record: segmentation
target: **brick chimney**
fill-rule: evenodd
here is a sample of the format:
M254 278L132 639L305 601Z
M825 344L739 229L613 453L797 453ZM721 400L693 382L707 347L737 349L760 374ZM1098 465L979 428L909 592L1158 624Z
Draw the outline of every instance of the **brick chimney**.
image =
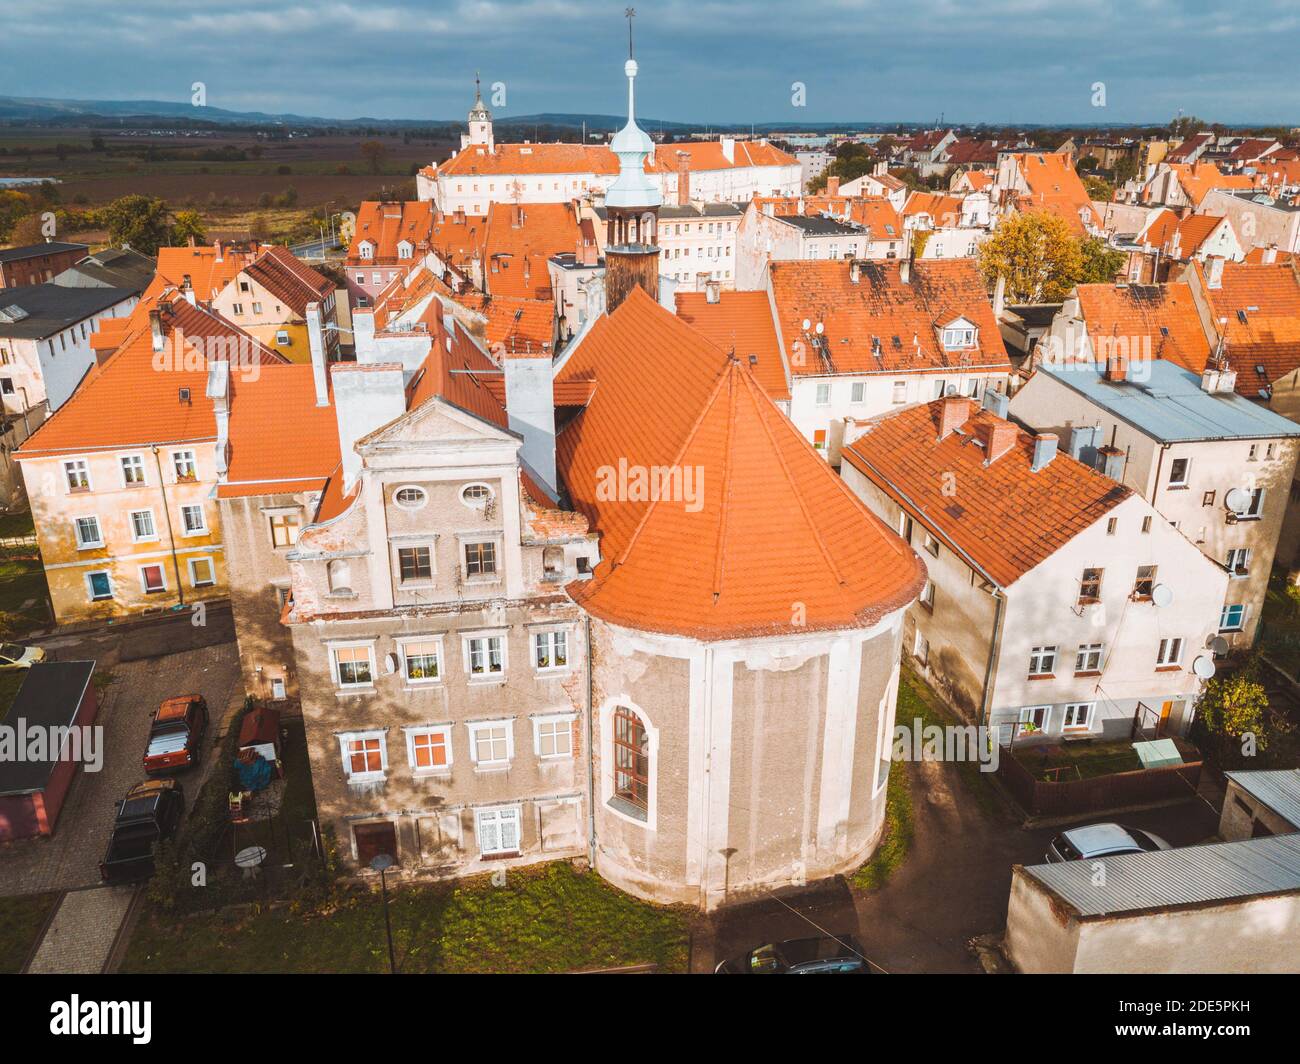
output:
M970 413L970 402L966 397L953 395L943 398L940 402L938 440L944 439L967 421Z
M840 195L840 178L837 176L828 176L827 183L826 192L828 196L835 197Z
M1127 354L1120 354L1112 353L1107 356L1104 372L1104 379L1113 382L1123 382L1127 379L1128 367L1128 359Z
M721 282L715 279L711 279L705 282L706 303L715 304L720 302Z
M988 419L977 424L977 435L985 451L984 466L989 466L1015 446L1019 431L1015 425L1001 419Z
M223 245L221 240L216 240L214 243L215 262L220 263L223 261Z
M684 206L690 203L690 171L689 167L690 159L689 153L679 150L676 154L677 188L677 204Z
M523 227L524 223L524 212L522 204L514 204L512 207L511 218L512 216L512 228L518 229Z

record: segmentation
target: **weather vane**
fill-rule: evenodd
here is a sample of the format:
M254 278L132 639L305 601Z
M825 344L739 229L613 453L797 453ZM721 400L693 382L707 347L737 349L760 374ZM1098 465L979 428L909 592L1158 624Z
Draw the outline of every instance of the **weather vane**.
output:
M625 16L628 20L629 26L629 59L633 58L632 19L636 16L635 7L629 7L625 9Z

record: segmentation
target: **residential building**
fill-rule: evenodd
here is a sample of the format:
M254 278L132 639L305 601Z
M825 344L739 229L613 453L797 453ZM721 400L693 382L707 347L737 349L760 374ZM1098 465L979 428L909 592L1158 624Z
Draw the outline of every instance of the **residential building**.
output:
M1216 635L1229 578L1135 492L1058 450L1056 436L1026 433L995 412L1006 399L990 393L987 407L957 395L871 419L844 448L840 475L871 510L908 540L926 562L928 582L904 623L904 646L921 672L967 720L996 728L1000 741L1075 738L1127 739L1137 720L1166 734L1183 734L1191 720L1202 682L1193 667L1197 657L1210 664L1207 640Z
M328 359L338 358L340 339L335 299L335 284L331 279L296 259L285 246L272 246L260 250L256 258L242 267L209 304L223 317L290 361L304 363L311 360L306 308L314 304L320 309L323 341Z
M38 244L0 249L0 288L38 285L52 281L54 277L81 259L89 249L87 245L67 242L48 241Z
M718 281L726 289L737 287L737 244L744 211L734 204L697 202L685 205L663 205L659 211L658 244L661 248L660 273L675 280L678 291L703 292L707 282ZM596 230L598 234L603 232L606 215L606 208L600 207L593 212L599 223Z
M125 288L142 294L153 279L156 271L156 261L129 248L113 248L109 247L86 256L53 277L53 283L69 287Z
M430 249L436 211L430 203L417 201L388 201L384 202L364 202L360 205L344 265L350 304L361 307L369 305L382 290Z
M879 243L865 227L827 212L815 214L792 213L786 214L768 213L755 202L748 208L737 237L736 287L742 290L756 290L762 287L771 263L859 260L867 260L869 247L874 249ZM885 242L901 248L902 237L900 233L894 240Z
M1014 211L1022 213L1043 212L1062 218L1077 236L1098 235L1102 232L1102 221L1068 155L1052 153L1009 153L1000 156L994 188L994 204L999 213Z
M1245 648L1253 643L1291 493L1300 426L1233 392L1234 373L1221 363L1209 363L1200 374L1166 358L1147 359L1113 353L1103 365L1092 361L1045 361L1010 401L1011 415L1040 432L1058 434L1071 454L1135 491L1228 575L1217 633L1228 647Z
M763 291L723 291L718 282L713 282L702 292L676 292L677 315L728 354L746 364L769 398L785 413L789 412L790 384L767 294Z
M895 408L953 394L977 397L989 389L1004 391L1011 368L984 282L974 261L969 259L901 261L772 262L767 287L777 323L783 358L789 370L791 385L790 417L801 434L835 466L847 422L871 417Z
M1255 189L1257 182L1253 175L1224 173L1212 162L1179 163L1166 160L1158 165L1141 189L1140 199L1143 203L1173 208L1199 210L1211 191L1218 189L1242 191ZM1214 206L1213 213L1227 213L1218 206Z
M1207 191L1198 208L1202 213L1226 215L1240 238L1242 247L1248 250L1253 247L1271 247L1286 253L1300 252L1300 207L1291 201L1270 195L1262 191L1246 189L1223 189L1216 188Z

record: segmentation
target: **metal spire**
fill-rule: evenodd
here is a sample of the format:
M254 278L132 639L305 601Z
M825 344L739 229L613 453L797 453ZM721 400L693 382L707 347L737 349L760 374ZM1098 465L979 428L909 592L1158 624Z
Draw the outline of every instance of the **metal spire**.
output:
M634 58L633 51L633 20L636 14L634 7L629 7L625 9L625 16L628 21L629 45L629 59Z

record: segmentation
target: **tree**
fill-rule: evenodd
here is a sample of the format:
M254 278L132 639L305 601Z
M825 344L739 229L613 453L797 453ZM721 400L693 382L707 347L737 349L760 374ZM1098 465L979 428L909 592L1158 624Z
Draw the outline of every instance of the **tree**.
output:
M1255 677L1255 668L1248 666L1240 672L1208 681L1198 703L1198 716L1209 734L1223 740L1244 740L1251 735L1256 748L1261 751L1267 748L1269 740L1268 713L1268 697L1264 687Z
M380 173L382 164L388 154L388 147L380 140L369 140L361 143L360 148L360 153L370 164L371 172L376 174Z
M1114 188L1103 178L1094 174L1081 174L1082 182L1091 199L1108 202L1114 198Z
M202 217L197 211L189 210L184 210L175 213L173 222L170 241L173 246L185 245L192 236L196 244L207 243L206 229Z
M139 194L131 194L113 201L99 211L100 222L108 231L110 242L117 246L129 244L133 250L151 256L156 254L159 247L165 245L171 237L171 225L167 207L163 200Z
M1086 284L1095 283L1112 284L1126 265L1126 257L1124 253L1108 246L1103 240L1095 238L1083 238L1080 242L1082 265L1077 283Z
M1014 214L1002 222L991 237L979 248L979 263L986 280L992 285L1000 275L1006 279L1006 298L1008 303L1060 302L1076 283L1082 272L1084 260L1081 242L1073 236L1066 221L1054 215L1043 213Z

